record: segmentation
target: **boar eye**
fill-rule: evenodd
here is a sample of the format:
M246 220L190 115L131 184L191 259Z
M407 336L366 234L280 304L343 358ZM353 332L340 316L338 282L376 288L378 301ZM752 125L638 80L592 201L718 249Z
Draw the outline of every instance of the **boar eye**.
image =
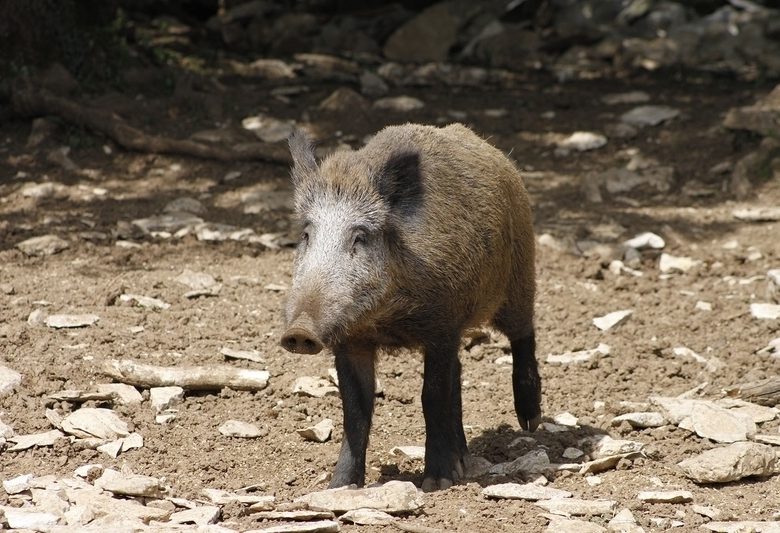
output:
M309 235L308 231L305 230L301 232L300 239L301 244L308 244L309 239Z
M352 253L355 253L360 246L364 246L367 242L367 232L365 228L357 228L353 234L352 247Z

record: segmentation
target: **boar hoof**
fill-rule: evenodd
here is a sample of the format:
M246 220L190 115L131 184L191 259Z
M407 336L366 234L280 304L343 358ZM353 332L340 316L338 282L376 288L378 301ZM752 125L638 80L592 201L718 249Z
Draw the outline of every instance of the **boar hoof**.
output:
M523 429L530 432L534 432L538 427L541 423L542 419L541 415L537 415L528 419L518 414L518 420L521 427Z
M445 490L449 488L453 485L453 479L444 478L436 479L431 477L427 477L423 480L422 487L423 492L431 492L439 490Z
M288 351L293 353L306 354L318 354L323 348L323 344L316 336L306 329L301 327L293 326L286 331L282 337L281 342L282 347Z

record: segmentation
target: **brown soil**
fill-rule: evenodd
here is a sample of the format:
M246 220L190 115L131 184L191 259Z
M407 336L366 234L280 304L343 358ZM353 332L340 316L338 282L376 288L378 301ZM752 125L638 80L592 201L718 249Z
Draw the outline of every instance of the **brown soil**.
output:
M65 444L0 455L0 478L27 473L66 475L82 464L97 462L163 478L176 496L199 499L202 488L237 489L252 485L284 502L313 489L319 476L333 468L342 436L339 398L301 398L291 395L292 382L299 376L325 376L334 363L330 357L290 355L279 347L284 294L265 289L267 283L289 284L293 250L269 251L260 245L237 242L205 243L194 238L136 239L140 248L116 247L117 228L130 220L159 213L169 201L183 196L196 197L207 207L205 220L253 228L258 234L288 230L289 211L277 204L258 214L243 214L240 195L253 191L289 190L286 167L261 164L234 164L102 150L103 140L62 126L37 152L25 148L30 124L10 121L0 125L0 280L13 294L0 294L0 361L25 375L19 391L0 401L0 418L21 434L52 429L44 414L46 406L66 412L77 406L47 400L47 394L63 389L86 389L108 380L97 372L100 362L114 357L164 365L225 363L220 348L256 349L265 356L266 365L232 361L228 364L270 370L270 386L261 392L188 393L173 424L157 425L148 403L116 409L144 437L145 445L113 459ZM360 117L325 114L315 107L337 86L319 83L287 105L268 97L269 87L244 81L226 85L220 97L226 115L234 121L262 109L276 116L300 119L304 111L326 145L342 131L353 144L382 125L404 121L441 123L452 110L468 112L467 123L513 156L525 173L535 207L537 234L550 233L565 243L587 237L615 244L646 230L665 236L667 253L694 257L704 263L692 273L660 277L656 256L644 255L641 277L611 275L598 260L540 247L538 263L537 335L546 416L568 411L579 417L580 430L532 435L555 462L567 462L560 454L584 435L607 432L617 437L623 430L609 427L611 417L625 411L619 401L645 402L650 395L676 395L703 384L702 397L717 399L728 385L780 374L780 360L754 354L780 333L780 321L753 319L748 304L766 300L767 279L741 282L780 266L780 223L753 224L738 222L730 212L739 205L721 191L727 176L709 172L716 163L736 160L757 146L757 140L725 131L719 124L731 106L749 103L768 88L722 80L673 80L666 78L560 83L536 76L517 89L460 90L436 89L393 90L424 99L426 108L404 115L372 112ZM578 473L553 476L550 484L585 498L609 498L633 510L641 525L652 531L667 529L649 522L654 516L683 521L680 531L695 531L705 520L687 505L655 505L638 502L637 492L662 486L692 490L695 504L711 505L738 519L776 519L780 506L780 476L713 487L695 485L677 471L674 464L714 445L671 425L662 429L624 432L625 437L649 443L651 454L600 475L604 483L591 488ZM383 357L377 371L385 392L377 401L368 459L368 482L398 479L421 483L422 464L391 457L393 446L425 443L421 405L422 367L420 354L405 353ZM510 367L493 362L506 353L499 342L462 350L464 417L471 452L495 462L510 460L533 448L527 443L508 447L521 434L513 410ZM524 501L485 501L479 490L493 480L482 478L427 496L424 514L409 521L455 531L537 531L547 525L538 508ZM613 138L603 149L560 157L528 133L598 131L632 106L606 106L599 98L607 93L641 89L651 94L651 102L680 108L682 116L666 125L645 129L629 142ZM669 194L632 190L627 201L607 197L603 204L587 204L579 188L590 172L619 166L618 152L632 146L674 168L677 182ZM200 110L153 95L121 112L147 129L182 136L214 125ZM49 313L96 313L101 319L95 326L73 331L27 325L27 316L38 307ZM186 288L173 280L185 268L210 273L224 284L219 296L185 300ZM601 342L611 345L612 354L589 366L553 366L543 363L547 354L594 347ZM13 247L25 238L52 233L71 241L67 251L44 258L29 258ZM37 201L19 195L22 185L52 180L70 186L67 196ZM231 418L268 428L267 436L246 440L222 437L216 428ZM122 289L172 303L164 312L107 303ZM295 431L325 417L337 421L333 438L323 445L304 441ZM630 320L613 331L601 332L590 323L594 317L627 307L635 311ZM715 373L671 353L678 345L720 359L725 365ZM46 152L65 143L73 147L69 157L88 174L71 173L45 159ZM759 184L751 204L780 205L780 181ZM226 525L246 529L262 525L229 507L222 518ZM710 196L690 197L680 191L693 179L711 190ZM484 108L507 108L503 118L485 118ZM697 300L712 302L712 312L694 310ZM764 424L761 432L777 434L779 420ZM345 526L343 531L383 531L387 528ZM102 197L87 194L94 186L108 190ZM230 182L222 178L235 169L243 174ZM762 252L759 259L747 259L753 248ZM735 249L722 247L730 239L739 242Z

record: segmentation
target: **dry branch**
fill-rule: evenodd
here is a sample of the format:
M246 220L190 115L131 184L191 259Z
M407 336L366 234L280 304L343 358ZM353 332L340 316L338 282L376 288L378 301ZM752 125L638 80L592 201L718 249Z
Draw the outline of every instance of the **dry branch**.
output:
M772 377L764 380L738 385L728 390L730 396L736 396L744 400L761 405L771 407L780 404L780 377Z
M180 140L161 136L149 135L138 129L129 125L119 116L106 110L89 107L55 95L47 91L24 87L13 91L11 97L12 107L15 113L27 117L47 116L53 115L73 124L88 128L104 135L126 149L148 153L182 155L230 162L231 161L260 160L273 163L289 165L289 158L283 146L264 143L245 143L230 147L210 145L190 140Z
M269 377L269 372L261 370L243 369L225 365L213 366L173 367L165 367L142 364L131 361L109 360L102 365L101 372L120 382L132 385L146 387L178 386L190 390L218 390L226 387L237 390L260 390L266 388Z

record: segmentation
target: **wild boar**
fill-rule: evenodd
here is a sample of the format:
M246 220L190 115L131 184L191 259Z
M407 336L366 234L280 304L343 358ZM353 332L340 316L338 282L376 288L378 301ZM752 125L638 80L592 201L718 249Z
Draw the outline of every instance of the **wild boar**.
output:
M463 476L467 445L462 423L460 344L465 329L490 324L509 338L513 357L513 386L515 410L521 427L533 431L541 420L541 382L535 357L534 310L535 284L535 245L529 199L519 172L507 157L463 125L453 124L443 128L408 124L381 129L361 150L336 152L318 164L311 143L300 130L290 137L295 210L302 228L293 267L293 279L286 307L286 328L280 344L291 353L315 354L327 346L334 354L343 408L344 437L330 487L364 483L366 450L373 411L377 351L403 347L423 349L424 358L423 408L426 430L423 490L445 489Z

